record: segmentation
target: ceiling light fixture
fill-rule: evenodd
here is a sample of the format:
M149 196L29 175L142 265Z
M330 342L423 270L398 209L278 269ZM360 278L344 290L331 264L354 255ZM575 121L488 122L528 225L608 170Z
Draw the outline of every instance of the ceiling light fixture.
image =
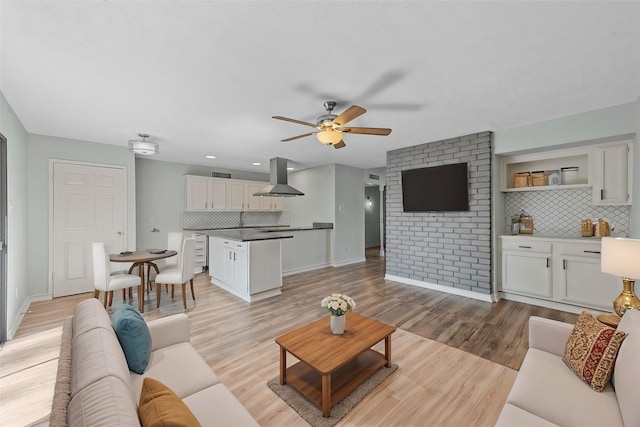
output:
M255 166L259 166L262 164L259 162L253 162L252 165Z
M128 143L129 147L129 151L136 154L145 155L155 155L159 154L159 147L158 143L146 140L146 138L149 138L149 134L144 133L140 133L137 135L143 139L141 140L129 140Z
M218 157L211 155L206 155L205 157L208 159L215 159Z
M316 136L319 142L328 145L333 145L339 143L342 139L342 133L338 131L331 129L326 129L317 133Z

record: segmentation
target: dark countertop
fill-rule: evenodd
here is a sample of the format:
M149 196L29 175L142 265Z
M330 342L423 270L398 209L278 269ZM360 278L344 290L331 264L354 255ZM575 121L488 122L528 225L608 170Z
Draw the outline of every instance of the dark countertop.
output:
M226 230L199 230L198 233L213 237L245 242L250 241L254 241L278 239L294 238L293 236L284 232L267 232L256 229L228 229Z
M211 233L232 232L249 231L267 233L271 234L275 233L296 231L315 230L323 230L321 229L329 230L333 229L333 223L318 223L314 222L312 226L287 226L283 225L281 226L275 225L253 226L243 226L227 228L213 229L190 229L186 228L183 230L194 231L198 233L213 236ZM249 239L252 240L262 240L274 238L276 237L269 238L265 237L260 239Z

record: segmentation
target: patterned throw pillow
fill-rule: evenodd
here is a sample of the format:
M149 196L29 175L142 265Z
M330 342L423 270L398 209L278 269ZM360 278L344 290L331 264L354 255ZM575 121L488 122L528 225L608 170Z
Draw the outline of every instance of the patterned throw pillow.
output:
M597 391L602 391L612 374L617 353L626 334L599 322L587 312L583 311L577 321L566 345L563 357L565 364L580 378Z

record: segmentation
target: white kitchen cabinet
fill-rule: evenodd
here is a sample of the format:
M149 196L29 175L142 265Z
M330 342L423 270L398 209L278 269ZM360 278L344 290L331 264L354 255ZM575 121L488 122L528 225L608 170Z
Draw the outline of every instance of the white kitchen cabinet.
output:
M262 200L266 197L254 196L253 194L259 191L266 186L266 183L258 182L248 182L245 186L245 198L246 202L247 210L260 210Z
M260 209L264 211L281 211L283 203L283 197L278 197L264 196L260 198Z
M207 264L206 250L207 236L199 234L195 234L193 237L195 240L195 255L194 272L197 273L201 272Z
M502 245L502 281L500 291L504 298L578 313L584 309L592 309L608 312L612 311L612 303L622 289L621 278L601 272L600 258L601 240L597 238L556 238L525 236L502 236L500 240Z
M282 278L281 251L279 239L263 240L244 242L216 237L209 237L210 271L212 283L245 300L251 302L281 294Z
M186 210L191 211L198 211L223 210L227 208L227 204L226 181L219 179L196 176L186 176Z
M502 291L536 297L547 298L553 298L551 259L552 254L551 245L547 243L532 242L523 239L523 241L515 242L504 242L502 253Z
M622 287L620 278L601 272L600 253L600 245L587 245L553 244L554 266L554 280L557 299L564 302L605 311L611 311L613 302L620 292Z
M593 201L593 205L626 205L631 204L632 179L631 175L632 163L632 145L630 141L626 141L598 146L593 149L592 161Z
M237 180L227 181L227 210L241 210L245 209L245 182Z

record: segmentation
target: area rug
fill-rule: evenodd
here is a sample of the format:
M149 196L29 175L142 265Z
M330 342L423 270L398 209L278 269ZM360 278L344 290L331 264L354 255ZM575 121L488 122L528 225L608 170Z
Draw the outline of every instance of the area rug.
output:
M352 392L331 408L331 416L327 418L322 416L322 410L299 393L287 384L283 385L279 384L279 375L266 383L270 389L292 408L308 423L313 427L329 427L333 426L337 423L346 415L372 391L394 372L398 369L398 365L392 364L390 368L383 367L365 381Z

